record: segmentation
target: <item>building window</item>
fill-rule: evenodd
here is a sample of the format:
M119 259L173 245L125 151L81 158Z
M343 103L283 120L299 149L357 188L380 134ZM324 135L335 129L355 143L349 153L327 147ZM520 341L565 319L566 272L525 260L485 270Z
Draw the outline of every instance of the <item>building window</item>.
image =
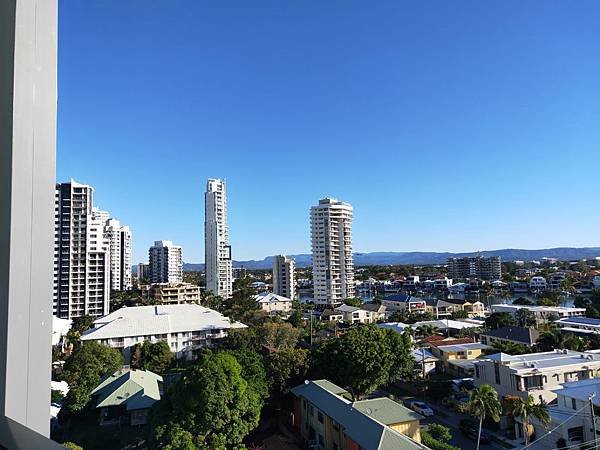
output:
M324 418L323 414L319 411L317 416L320 423L324 423Z
M584 440L583 437L583 427L581 426L579 427L570 428L566 431L568 431L568 435L569 441L574 442L581 442Z
M304 398L302 402L303 404L303 409L306 410L307 408L307 404L305 399Z
M571 406L573 410L576 410L576 400L575 398L571 398Z

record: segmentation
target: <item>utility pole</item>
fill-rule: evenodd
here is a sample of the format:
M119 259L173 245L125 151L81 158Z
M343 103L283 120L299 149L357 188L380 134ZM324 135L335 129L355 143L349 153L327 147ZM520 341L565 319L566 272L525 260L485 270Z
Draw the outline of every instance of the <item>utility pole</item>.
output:
M598 445L596 429L595 415L594 411L593 398L595 397L595 393L593 393L588 397L590 409L592 422L593 438L593 445L594 443L593 449L598 450Z

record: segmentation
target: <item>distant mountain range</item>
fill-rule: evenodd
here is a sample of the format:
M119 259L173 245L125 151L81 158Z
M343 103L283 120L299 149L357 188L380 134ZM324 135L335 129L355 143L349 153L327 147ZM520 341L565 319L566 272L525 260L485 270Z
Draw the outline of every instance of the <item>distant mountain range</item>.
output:
M465 253L435 252L386 252L354 253L354 262L355 266L402 264L445 264L448 258L479 255L486 256L500 256L503 261L513 261L520 260L525 261L540 260L545 257L563 260L570 260L591 259L600 256L600 247L571 248L567 247L534 250L516 249L505 249ZM271 269L273 260L273 255L260 260L233 261L233 267L244 267L251 270L262 269ZM307 254L289 255L295 259L297 267L306 267L311 265L311 255ZM193 271L204 270L204 264L185 263L183 271Z

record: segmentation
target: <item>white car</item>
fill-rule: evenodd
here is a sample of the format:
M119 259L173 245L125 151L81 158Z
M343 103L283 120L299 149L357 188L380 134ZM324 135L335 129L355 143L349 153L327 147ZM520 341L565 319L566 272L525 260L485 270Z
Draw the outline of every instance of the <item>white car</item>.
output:
M434 415L434 413L433 409L423 402L415 401L411 403L411 409L412 409L416 412L426 417L429 417Z

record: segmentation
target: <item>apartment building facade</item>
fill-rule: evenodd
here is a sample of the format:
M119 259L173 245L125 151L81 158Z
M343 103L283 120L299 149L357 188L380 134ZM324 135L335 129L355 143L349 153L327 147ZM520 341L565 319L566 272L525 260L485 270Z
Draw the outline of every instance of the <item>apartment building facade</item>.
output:
M296 296L295 275L295 260L284 255L275 255L273 262L273 269L272 273L273 279L273 293L293 300Z
M503 353L491 355L476 362L474 381L476 385L489 384L496 389L501 398L508 396L519 396L525 398L529 395L533 396L536 400L542 399L549 403L557 398L556 390L562 389L564 383L584 380L600 376L600 354L588 352L579 352L568 350L556 350L554 351L511 356Z
M90 186L73 181L56 184L55 195L55 229L53 314L64 319L71 319L85 315L101 316L109 313L110 284L110 261L109 244L104 232L105 219L104 214L94 213L93 206L94 189Z
M227 219L226 184L224 180L216 179L208 179L205 194L205 263L206 285L207 290L224 298L230 298L232 294L232 261Z
M117 291L129 290L133 287L132 282L132 238L130 228L127 226L121 225L119 221L115 219L108 219L105 223L104 231L109 247L109 260L110 282L111 289Z
M314 301L318 307L336 306L355 294L354 279L354 271L352 251L352 228L353 210L351 205L331 198L320 199L318 205L311 207L311 233Z
M183 259L181 246L174 245L172 241L155 241L154 245L149 250L149 281L152 283L179 283L183 282Z
M158 302L164 304L199 303L201 298L200 286L189 283L156 283L158 284L146 285L142 285L141 290L142 298Z
M455 279L478 278L491 281L500 279L502 277L501 264L501 259L497 256L486 257L478 256L473 257L453 258L448 258L448 277Z

